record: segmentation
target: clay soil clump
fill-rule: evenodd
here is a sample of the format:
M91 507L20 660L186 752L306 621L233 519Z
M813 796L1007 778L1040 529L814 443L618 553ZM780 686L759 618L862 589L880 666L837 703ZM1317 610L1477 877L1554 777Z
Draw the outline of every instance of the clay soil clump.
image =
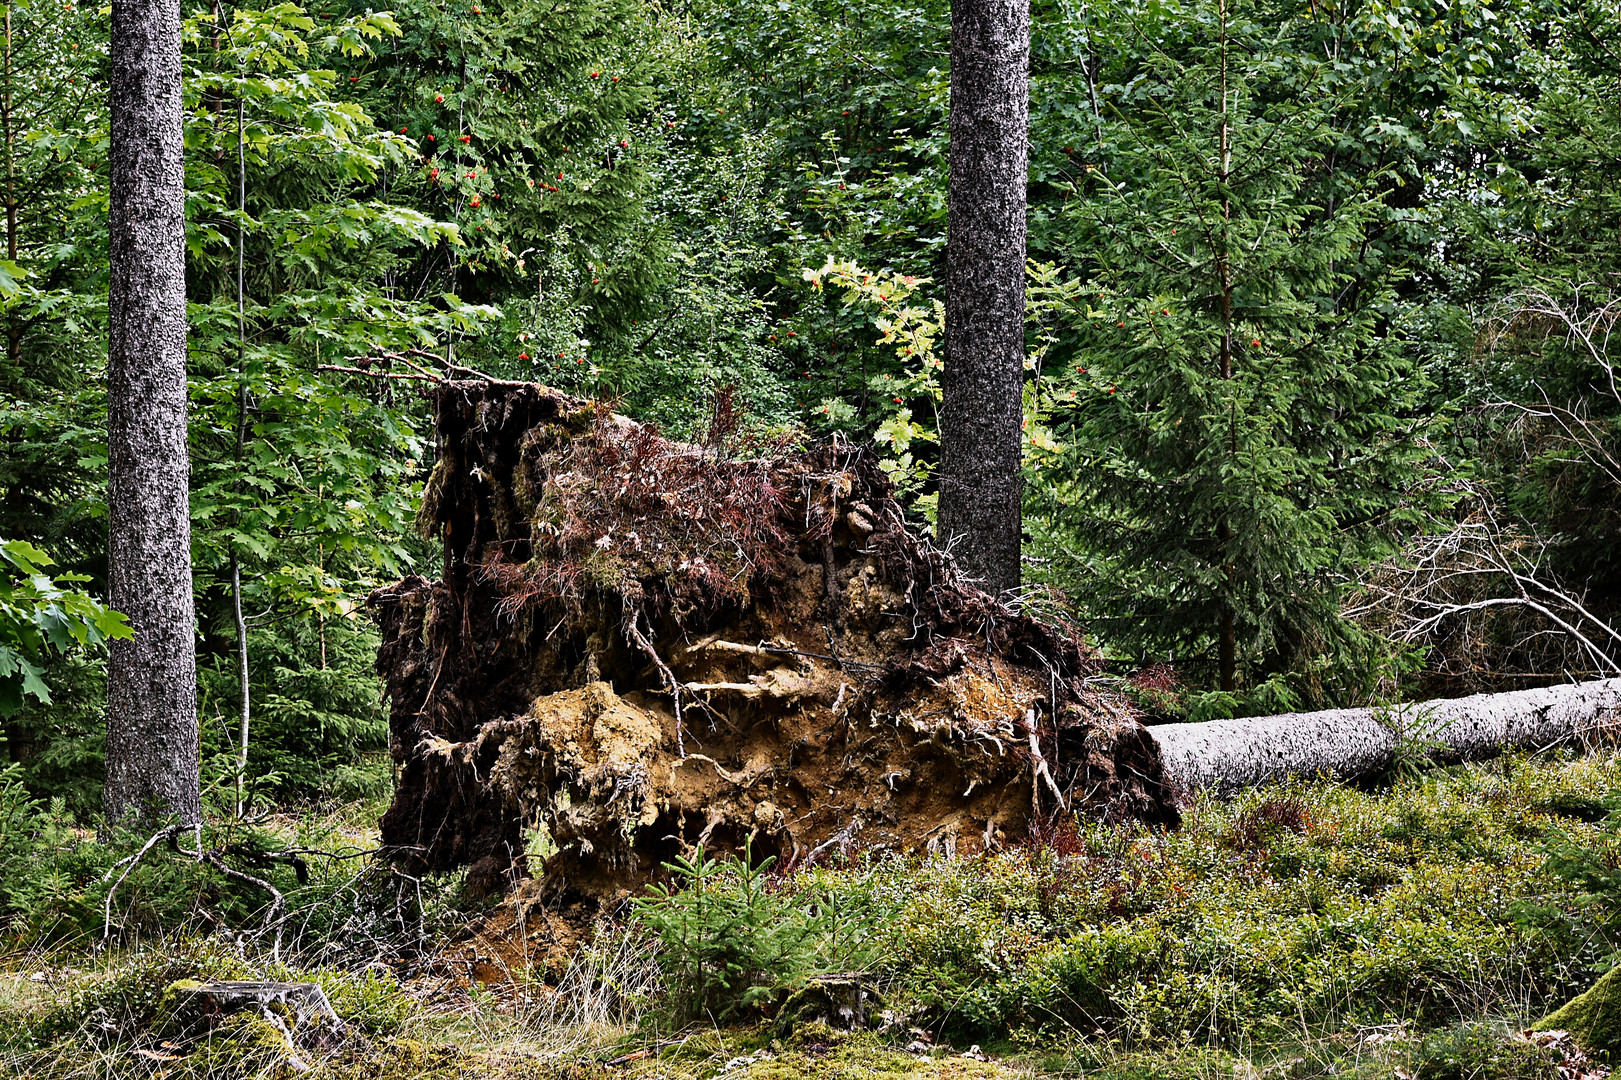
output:
M539 386L461 381L431 388L440 454L425 495L421 526L445 546L441 579L409 578L373 594L369 605L384 634L378 664L391 700L392 752L402 771L395 801L382 822L384 841L417 870L467 867L470 889L494 893L532 876L522 891L554 911L593 911L660 874L661 863L694 846L775 856L789 868L857 849L965 855L1018 844L1073 812L1109 820L1175 820L1155 745L1121 700L1087 685L1098 664L1073 631L1020 615L967 583L948 558L908 526L873 455L844 442L798 449L741 438L723 396L706 444L679 444L603 408Z

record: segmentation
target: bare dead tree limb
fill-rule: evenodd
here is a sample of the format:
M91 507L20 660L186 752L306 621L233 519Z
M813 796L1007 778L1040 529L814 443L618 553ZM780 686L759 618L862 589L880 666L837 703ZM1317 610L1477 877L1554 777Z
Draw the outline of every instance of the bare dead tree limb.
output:
M175 850L201 865L207 865L229 878L253 885L267 892L271 898L271 904L264 921L265 928L275 930L272 952L273 959L279 960L281 937L281 916L286 907L283 893L268 881L236 869L227 864L219 851L203 849L200 824L174 824L166 827L153 834L136 853L118 861L107 872L103 880L121 867L122 871L104 899L104 923L101 941L104 945L111 934L111 911L114 897L129 875L151 850L160 843L174 840L183 832L194 831L196 847L192 851L176 844Z
M198 861L214 868L226 877L259 887L270 894L272 903L263 923L267 929L274 929L271 959L279 961L282 932L280 917L285 907L285 899L282 893L271 883L261 878L230 867L217 852L198 850Z
M1621 632L1592 608L1581 591L1561 581L1551 568L1552 542L1529 526L1500 521L1488 492L1466 486L1463 490L1469 514L1445 532L1414 538L1400 553L1365 574L1341 614L1395 641L1429 647L1431 669L1479 685L1474 675L1481 669L1501 670L1504 664L1487 660L1488 654L1514 653L1527 671L1568 671L1573 667L1608 675L1621 675Z
M172 839L189 826L177 824L165 828L152 835L136 853L119 861L109 868L103 880L121 866L125 867L108 893L104 902L104 926L101 940L104 944L110 935L111 909L114 896L133 870L151 849L159 843Z
M317 365L317 370L360 375L364 377L405 381L423 381L437 383L443 383L449 380L426 374L381 372L372 371L357 367L331 364Z
M378 349L370 354L344 357L351 366L321 365L319 370L332 370L378 378L406 379L446 384L456 380L424 367L414 360L430 361L451 375L465 376L493 386L512 388L529 386L527 382L500 379L427 350L415 349L392 351ZM413 374L378 372L370 369L379 362L400 364L410 369Z

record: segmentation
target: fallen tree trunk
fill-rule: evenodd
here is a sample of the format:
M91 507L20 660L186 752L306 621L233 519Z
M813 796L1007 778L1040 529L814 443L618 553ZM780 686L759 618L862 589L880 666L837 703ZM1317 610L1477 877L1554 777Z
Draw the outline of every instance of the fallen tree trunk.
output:
M1375 709L1344 709L1256 718L1151 726L1148 731L1159 746L1166 777L1185 793L1204 789L1224 797L1253 786L1290 777L1329 775L1343 780L1364 777L1391 768L1403 748L1440 764L1491 757L1505 749L1543 749L1572 739L1588 739L1614 724L1621 701L1621 678Z

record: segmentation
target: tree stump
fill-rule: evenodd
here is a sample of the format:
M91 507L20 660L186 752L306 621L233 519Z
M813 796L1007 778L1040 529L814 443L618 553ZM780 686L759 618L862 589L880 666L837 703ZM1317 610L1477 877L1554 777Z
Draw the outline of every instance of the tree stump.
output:
M198 1038L230 1030L231 1036L248 1040L257 1055L269 1054L295 1073L305 1073L312 1067L305 1056L311 1051L332 1049L347 1035L347 1026L336 1013L319 985L309 982L241 981L200 982L185 979L167 987L158 1009L158 1028L174 1035Z
M266 1017L274 1015L283 1020L291 1018L299 1028L313 1023L342 1030L346 1026L335 1012L320 986L312 982L216 981L207 983L184 982L173 984L169 989L176 997L176 1006L189 997L190 1007L201 1017L220 1017L253 1009Z
M817 976L809 984L791 994L777 1014L778 1029L784 1035L809 1024L823 1024L836 1031L863 1030L870 1026L869 1015L883 1006L881 996L858 974L847 973Z

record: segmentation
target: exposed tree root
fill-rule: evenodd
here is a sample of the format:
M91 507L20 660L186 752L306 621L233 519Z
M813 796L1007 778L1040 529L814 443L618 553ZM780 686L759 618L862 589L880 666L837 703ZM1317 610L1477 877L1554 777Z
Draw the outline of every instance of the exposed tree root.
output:
M751 850L797 864L848 849L976 851L1022 841L1040 818L1070 808L1102 819L1176 820L1154 743L1123 707L1086 685L1097 664L1075 634L1016 615L963 580L949 559L907 528L886 480L868 453L844 444L791 452L716 432L706 447L667 442L656 431L541 387L468 382L431 387L440 449L420 520L446 547L442 579L412 578L374 594L369 604L384 633L378 664L392 699L393 754L403 770L395 803L383 820L384 842L426 869L469 865L469 887L493 892L526 873L525 828L539 827L547 854L540 891L549 905L611 898L659 873L660 863L701 840L713 851Z

